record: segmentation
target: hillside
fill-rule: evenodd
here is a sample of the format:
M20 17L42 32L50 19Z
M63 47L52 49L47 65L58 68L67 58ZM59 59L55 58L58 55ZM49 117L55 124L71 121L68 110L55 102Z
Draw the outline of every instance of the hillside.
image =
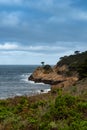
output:
M0 130L87 130L87 70L86 72L87 66L87 60L86 62L87 56L85 51L84 54L83 59L81 59L83 53L77 55L67 56L67 62L64 58L60 61L52 68L51 66L47 65L40 67L38 67L30 77L29 79L33 80L36 82L43 82L51 84L51 90L49 93L36 95L30 97L26 96L16 97L12 99L0 100ZM75 69L72 71L71 67L71 63L74 64ZM68 74L71 69L72 73ZM78 63L79 65L77 69L77 67ZM73 60L70 58L73 57ZM80 78L77 77L80 76Z
M78 75L78 76L82 78L82 77L86 77L87 75L87 51L84 52L80 53L78 53L73 55L61 57L59 62L56 64L55 68L57 73L60 74L60 72L59 68L63 67L61 66L66 66L67 70L65 73L67 76L70 75L75 74L75 71ZM85 72L85 76L84 74Z
M29 78L29 80L32 80L36 82L42 82L52 85L61 86L61 87L72 85L81 78L82 80L82 78L87 76L87 61L86 63L87 55L87 50L86 52L78 53L73 55L67 56L63 56L65 57L60 58L60 60L55 66L51 67L50 65L46 65L38 67Z
M12 99L2 100L0 100L0 130L87 130L87 79L84 79L84 81L82 80L73 86L69 87L64 90L59 89L56 91L51 91L51 92L46 94L42 94L30 97L24 96L20 97L16 97Z
M59 63L58 61L57 66L59 66L68 65L70 68L79 66L80 64L84 63L84 62L87 58L87 51L84 52L75 54L68 56L61 57Z

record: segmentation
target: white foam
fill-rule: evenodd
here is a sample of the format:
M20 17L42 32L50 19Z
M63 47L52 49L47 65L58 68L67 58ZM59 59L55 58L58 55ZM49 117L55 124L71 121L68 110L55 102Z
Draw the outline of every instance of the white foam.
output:
M24 73L26 74L22 74L21 77L21 81L27 82L27 83L40 85L45 85L43 82L37 83L33 81L29 80L28 81L28 77L33 73Z
M32 73L24 73L26 74L22 74L21 77L21 81L27 82L28 84L28 81L29 83L28 78Z
M35 83L38 84L45 85L45 84L41 82L42 83Z
M45 88L44 93L47 93L52 90L50 89L46 89Z
M33 81L29 80L28 82L31 84L36 84L41 85L45 85L45 84L41 82L42 83L37 83Z
M28 91L24 93L18 93L9 95L4 97L5 96L0 97L0 100L9 98L13 98L17 96L25 96L23 95L28 96L30 96L38 94L48 93L51 89L40 89L42 90L31 91L30 90L28 94Z
M52 89L46 89L44 90L38 90L35 92L39 94L43 93L47 93Z

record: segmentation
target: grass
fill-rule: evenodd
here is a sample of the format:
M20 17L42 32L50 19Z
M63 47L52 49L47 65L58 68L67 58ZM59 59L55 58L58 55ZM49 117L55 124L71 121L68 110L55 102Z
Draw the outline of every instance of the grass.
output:
M21 97L16 97L12 99L0 100L0 130L86 130L87 128L87 97L87 93L83 95L75 96L70 95L72 94L65 93L60 90L58 90L55 94L53 93L44 94L30 97L23 96Z

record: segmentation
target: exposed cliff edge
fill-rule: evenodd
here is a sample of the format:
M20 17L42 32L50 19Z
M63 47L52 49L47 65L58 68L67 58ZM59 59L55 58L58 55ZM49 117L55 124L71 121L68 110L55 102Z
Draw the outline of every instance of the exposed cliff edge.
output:
M74 75L70 76L66 76L66 73L65 75L67 68L66 66L63 66L58 69L62 74L58 74L56 71L56 67L55 69L56 66L52 68L51 69L50 73L47 69L47 72L45 68L44 69L45 65L44 67L38 67L29 78L29 80L31 80L37 82L42 82L46 84L54 85L58 85L62 83L65 85L65 84L67 81L71 84L74 84L78 79L77 75L75 76L76 75L72 76Z
M68 56L63 56L65 57L60 58L60 60L56 65L52 67L49 65L45 65L37 68L33 73L28 79L36 82L43 82L43 83L52 85L52 89L53 88L65 87L70 86L76 83L79 79L79 72L81 71L78 71L82 69L81 68L86 60L87 58L87 52L83 52L83 53L76 54ZM81 73L82 75L82 72Z

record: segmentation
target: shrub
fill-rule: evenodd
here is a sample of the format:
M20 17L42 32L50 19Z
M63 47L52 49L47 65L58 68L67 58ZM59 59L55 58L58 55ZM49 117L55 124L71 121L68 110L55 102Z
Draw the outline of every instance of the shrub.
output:
M44 73L51 73L53 71L50 65L46 65L42 68L44 69Z
M71 123L73 124L70 125L70 130L86 130L87 128L87 121L79 121L81 122L77 121L78 122L75 121Z
M83 112L87 111L87 102L82 102L78 103L78 109Z
M79 78L81 79L87 77L87 59L83 62L85 63L83 63L78 66Z
M76 106L77 106L76 102L76 98L67 94L68 95L60 95L56 98L54 108L51 109L51 113L52 113L55 120L64 119L66 119L70 117L71 116L77 119L78 118L80 118L82 116L78 113L80 112L77 112Z

